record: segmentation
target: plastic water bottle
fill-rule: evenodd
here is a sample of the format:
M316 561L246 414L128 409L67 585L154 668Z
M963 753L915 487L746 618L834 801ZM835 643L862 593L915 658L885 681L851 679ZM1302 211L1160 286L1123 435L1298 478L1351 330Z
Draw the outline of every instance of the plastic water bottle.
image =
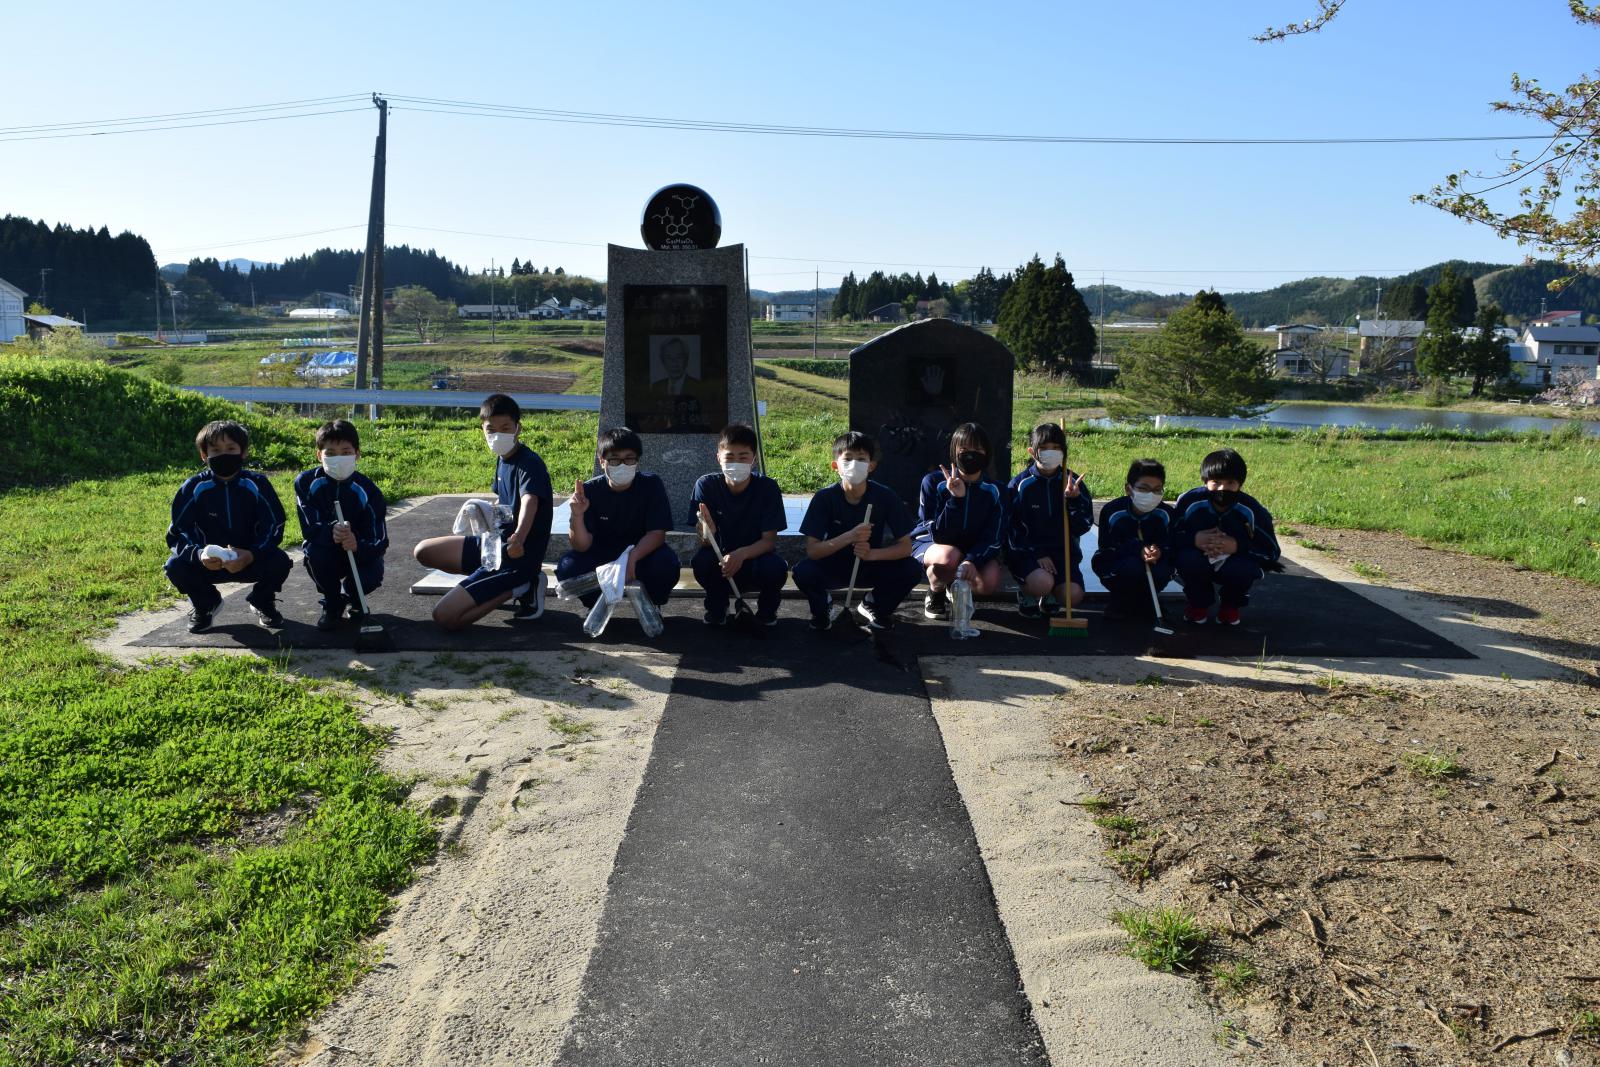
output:
M957 577L950 587L950 635L952 639L963 640L979 637L982 632L972 625L974 606L971 584L965 578Z
M579 599L585 596L598 591L600 587L596 572L591 571L560 582L557 586L557 594L559 600Z
M626 596L633 605L646 636L654 639L663 632L664 624L659 609L639 584L629 582L624 591Z
M591 638L597 638L603 633L612 616L612 604L602 595L597 598L596 602L586 618L582 627L584 633Z

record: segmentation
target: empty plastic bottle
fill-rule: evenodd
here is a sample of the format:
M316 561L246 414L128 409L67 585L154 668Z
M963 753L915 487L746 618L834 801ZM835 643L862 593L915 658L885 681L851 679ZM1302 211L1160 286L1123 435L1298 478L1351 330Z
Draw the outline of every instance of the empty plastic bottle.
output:
M664 624L659 609L639 584L629 583L624 590L626 596L633 605L642 627L647 637L654 638L663 632Z
M950 589L950 635L952 639L961 640L979 637L981 632L972 625L974 606L971 584L965 578L959 577L952 582Z
M603 632L612 617L612 604L602 595L597 598L596 602L586 618L582 628L585 634L592 638L599 637Z
M557 586L557 594L559 600L579 599L585 596L598 591L600 587L596 572L591 571L559 582Z

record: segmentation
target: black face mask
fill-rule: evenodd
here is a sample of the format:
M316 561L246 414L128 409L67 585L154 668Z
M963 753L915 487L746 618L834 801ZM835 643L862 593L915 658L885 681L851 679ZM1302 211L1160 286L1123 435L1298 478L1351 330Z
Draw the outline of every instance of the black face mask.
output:
M209 469L217 476L224 479L234 477L242 468L245 457L236 453L220 453L207 458L206 462Z
M956 465L962 473L973 474L981 472L987 464L987 456L981 452L971 451L963 451L956 456Z
M1240 495L1240 491L1236 490L1217 489L1208 491L1208 497L1213 506L1220 510L1225 510L1232 507L1237 501Z

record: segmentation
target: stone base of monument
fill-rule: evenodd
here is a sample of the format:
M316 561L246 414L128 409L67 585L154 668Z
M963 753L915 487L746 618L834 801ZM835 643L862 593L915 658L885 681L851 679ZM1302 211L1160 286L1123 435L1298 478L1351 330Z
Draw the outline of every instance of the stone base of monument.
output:
M787 530L780 533L778 552L791 565L804 557L804 537L798 531L811 497L804 495L785 495L784 502ZM553 563L569 550L570 544L567 534L571 518L567 503L564 499L552 513L552 534L546 556L546 573L553 574ZM689 561L698 548L698 536L691 530L676 530L668 532L668 542L685 566L677 589L699 589L689 566ZM442 595L459 584L463 577L432 569L409 587L413 595ZM1086 595L1103 596L1107 592L1100 580L1088 567L1083 567ZM1001 591L983 599L995 601L1014 600L1016 586L1007 572ZM1096 550L1097 530L1091 529L1079 542L1086 560ZM1161 592L1161 597L1182 599L1182 590L1174 585ZM785 589L785 597L799 597L799 592L791 587Z

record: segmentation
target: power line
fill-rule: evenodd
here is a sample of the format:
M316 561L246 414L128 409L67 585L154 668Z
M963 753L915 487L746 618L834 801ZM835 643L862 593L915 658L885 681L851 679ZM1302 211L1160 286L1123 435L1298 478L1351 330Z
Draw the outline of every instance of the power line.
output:
M156 253L172 253L190 251L204 251L213 249L233 247L240 245L268 243L312 236L317 236L364 227L365 223L266 237L255 237L200 245L180 246L170 246L153 249Z
M1021 134L801 126L562 110L394 94L389 99L408 103L406 110L447 114L572 124L812 137L957 142L1109 145L1258 146L1315 146L1377 144L1411 144L1551 140L1548 134L1315 137L1176 137Z
M133 127L17 136L0 136L0 143L9 142L108 136L209 127L226 126L351 113L368 111L368 107L354 107L277 115L269 115L204 122L186 122L167 125Z
M42 132L89 127L112 126L174 120L208 118L245 113L310 107L365 98L365 94L346 94L341 96L318 98L182 112L174 112L114 119L88 120L27 126L0 127L0 135L17 133Z

